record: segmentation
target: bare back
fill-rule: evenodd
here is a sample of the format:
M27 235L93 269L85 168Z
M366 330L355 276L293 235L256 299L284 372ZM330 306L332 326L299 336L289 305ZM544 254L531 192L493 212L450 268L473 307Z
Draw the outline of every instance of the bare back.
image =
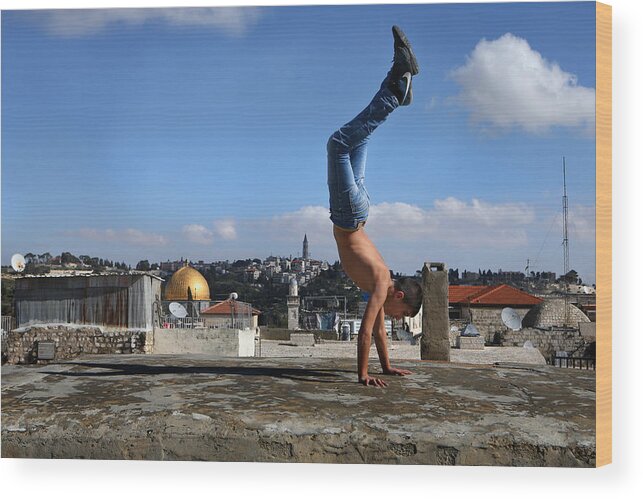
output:
M378 250L362 228L352 232L344 231L333 225L333 230L342 266L347 275L351 278L360 289L372 293L378 284L388 287L391 281L389 270Z

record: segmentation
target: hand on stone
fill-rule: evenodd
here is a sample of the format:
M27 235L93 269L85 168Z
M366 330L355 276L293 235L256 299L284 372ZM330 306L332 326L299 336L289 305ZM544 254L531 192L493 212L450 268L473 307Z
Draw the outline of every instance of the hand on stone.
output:
M383 369L383 374L402 376L408 375L412 374L412 372L408 370L391 367L387 369Z
M387 386L387 383L382 380L381 379L368 376L359 379L360 383L366 386L385 387Z

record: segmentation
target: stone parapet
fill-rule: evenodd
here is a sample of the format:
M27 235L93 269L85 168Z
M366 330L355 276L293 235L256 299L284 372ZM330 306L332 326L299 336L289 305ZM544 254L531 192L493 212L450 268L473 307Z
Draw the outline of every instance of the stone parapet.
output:
M595 337L590 337L582 336L578 330L544 330L533 328L524 328L519 331L508 331L503 334L501 344L504 346L522 346L528 341L541 352L544 357L548 359L557 351L576 352L578 356L582 355L584 351L591 343L595 341Z
M36 325L15 329L7 334L7 361L12 364L45 364L50 362L74 358L82 354L118 354L145 353L146 332L139 330L109 330L96 326L60 325ZM50 360L38 359L38 342L54 342L54 358Z
M310 333L291 333L290 338L291 343L297 346L313 346L315 343L315 338L314 334Z
M168 329L158 328L154 330L153 354L200 354L223 357L251 357L255 355L255 331L224 328L212 328L186 329L174 328Z
M457 339L457 346L459 349L474 350L484 350L485 342L482 336L473 337L469 336L459 336Z

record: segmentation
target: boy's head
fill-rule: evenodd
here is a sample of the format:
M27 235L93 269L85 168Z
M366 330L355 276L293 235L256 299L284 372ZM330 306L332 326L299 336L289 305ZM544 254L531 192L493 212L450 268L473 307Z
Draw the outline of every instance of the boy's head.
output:
M393 292L388 296L384 305L385 313L390 316L399 319L405 316L410 318L418 314L423 301L423 294L422 287L416 279L405 277L393 280Z

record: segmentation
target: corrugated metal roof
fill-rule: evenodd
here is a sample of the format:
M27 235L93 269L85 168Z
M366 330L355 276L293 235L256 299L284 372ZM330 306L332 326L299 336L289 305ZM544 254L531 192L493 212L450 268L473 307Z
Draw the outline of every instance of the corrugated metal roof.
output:
M154 274L148 272L140 271L116 272L86 273L88 272L70 270L69 273L61 274L57 273L53 274L46 274L34 275L30 274L22 275L16 275L15 279L36 278L40 279L41 278L54 279L61 278L82 277L89 278L87 277L110 276L138 276L145 275L161 281L165 281L164 279Z
M153 325L153 301L160 299L161 279L145 272L134 273L112 273L72 276L43 277L39 276L26 277L15 281L16 318L19 326L37 323L62 323L103 325L121 328L140 328L151 329Z

